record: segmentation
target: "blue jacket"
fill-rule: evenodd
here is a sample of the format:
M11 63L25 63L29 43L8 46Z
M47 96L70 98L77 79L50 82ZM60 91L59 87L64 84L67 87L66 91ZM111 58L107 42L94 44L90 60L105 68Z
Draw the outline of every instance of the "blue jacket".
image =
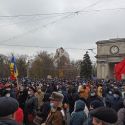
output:
M85 105L84 101L80 100L76 101L75 104L74 111L71 115L70 125L83 125L84 121L88 118L87 117L84 111Z

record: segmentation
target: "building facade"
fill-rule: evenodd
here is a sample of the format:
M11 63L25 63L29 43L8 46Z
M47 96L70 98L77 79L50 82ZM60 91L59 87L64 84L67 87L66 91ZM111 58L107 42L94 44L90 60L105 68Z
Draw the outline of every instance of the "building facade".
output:
M125 38L122 38L118 39L113 39L100 41L96 42L97 46L97 56L96 54L97 62L97 78L100 79L114 79L114 68L115 64L121 62L125 57Z

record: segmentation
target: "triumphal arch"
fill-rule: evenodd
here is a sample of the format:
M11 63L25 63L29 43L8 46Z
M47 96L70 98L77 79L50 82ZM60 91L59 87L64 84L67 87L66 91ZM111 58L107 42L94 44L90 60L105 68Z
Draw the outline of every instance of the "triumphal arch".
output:
M120 62L121 61L125 58L125 38L116 38L118 39L113 39L98 41L96 42L97 46L97 56L96 54L97 62L97 78L102 79L110 79L114 78L114 66L115 64Z

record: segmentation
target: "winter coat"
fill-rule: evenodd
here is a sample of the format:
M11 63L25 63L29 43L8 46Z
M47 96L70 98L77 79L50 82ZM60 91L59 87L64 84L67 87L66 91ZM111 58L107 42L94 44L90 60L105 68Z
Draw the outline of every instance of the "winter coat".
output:
M24 116L23 111L21 108L17 108L19 109L14 113L15 119L18 124L19 125L23 125L23 120Z
M17 100L18 98L19 105L24 111L25 103L25 102L28 96L28 92L25 88L24 90L19 92L18 96Z
M113 95L111 94L107 94L105 100L106 107L111 107L112 105L113 99Z
M38 109L40 109L40 107L43 103L44 93L42 91L40 92L35 93L35 95L38 100Z
M37 108L38 104L38 101L36 97L34 96L29 96L26 101L25 104L25 113L32 114L36 113Z
M77 98L79 98L77 93L68 93L68 98L69 106L69 110L70 114L73 112L74 108L75 101L79 99Z
M97 100L103 103L103 102L101 98L95 95L96 96L93 96L89 97L87 101L88 101L89 109L90 107L91 102L95 101L96 100Z
M44 102L42 106L41 105L40 110L37 114L38 116L42 118L42 123L46 121L48 115L51 109L50 102L48 101L49 102Z
M27 125L27 124L31 124L33 121L36 114L37 106L37 102L38 104L37 98L34 96L29 96L26 101L25 103L24 116L24 120L26 124Z
M118 123L117 121L118 125L125 125L125 108L121 108L118 112Z
M116 111L117 111L121 108L123 107L123 101L122 97L119 96L118 98L113 97L112 103L111 107Z
M88 116L88 117L84 123L83 125L93 125L92 121L93 119L91 115L91 111L93 110L90 110Z
M57 108L56 111L51 111L50 114L49 114L47 119L45 123L47 125L64 125L64 118L62 117L64 117L61 111L61 108Z
M0 119L0 125L19 125L16 123L17 122L11 119Z
M85 105L85 103L81 100L79 100L75 102L75 106L74 111L71 115L70 125L83 125L83 124L87 118L87 117L84 111Z
M89 104L87 99L86 101L86 99L82 97L83 98L79 98L79 100L83 101L85 104L85 106L84 111L87 116L88 116L89 110Z

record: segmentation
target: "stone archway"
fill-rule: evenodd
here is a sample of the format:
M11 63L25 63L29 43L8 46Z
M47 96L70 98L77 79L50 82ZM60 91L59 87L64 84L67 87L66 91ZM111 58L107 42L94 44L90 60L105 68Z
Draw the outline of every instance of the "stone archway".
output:
M97 56L96 54L97 62L97 78L100 79L113 79L114 77L114 65L119 62L125 58L125 38L120 38L122 39L116 39L104 40L96 42L97 46Z

